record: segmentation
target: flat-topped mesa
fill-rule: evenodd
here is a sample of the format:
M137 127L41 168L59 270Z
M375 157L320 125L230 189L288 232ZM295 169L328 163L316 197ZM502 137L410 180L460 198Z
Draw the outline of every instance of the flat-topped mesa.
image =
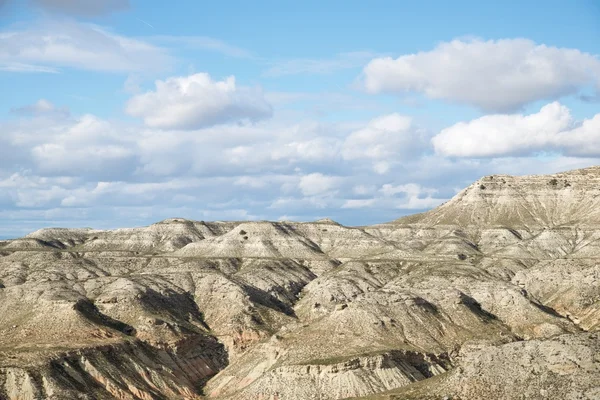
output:
M512 176L508 175L493 175L484 177L467 187L446 203L428 212L399 219L393 222L399 224L438 225L457 225L467 227L557 227L562 225L591 226L600 225L600 167L587 168L549 175Z

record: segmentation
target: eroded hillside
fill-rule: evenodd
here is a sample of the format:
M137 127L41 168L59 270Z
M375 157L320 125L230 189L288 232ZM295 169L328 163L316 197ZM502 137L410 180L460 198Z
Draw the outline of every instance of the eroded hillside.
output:
M33 399L339 399L355 397L413 399L520 399L600 399L600 359L598 355L600 314L600 167L547 176L489 176L481 179L435 210L379 225L351 229L327 219L310 223L276 222L200 222L174 218L143 228L103 231L88 229L44 229L17 240L0 242L0 399Z

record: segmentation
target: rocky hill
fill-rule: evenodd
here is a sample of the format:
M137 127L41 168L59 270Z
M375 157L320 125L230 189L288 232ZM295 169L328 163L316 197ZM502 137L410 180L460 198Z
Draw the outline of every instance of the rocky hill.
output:
M0 399L330 399L359 398L395 399L600 399L600 186L600 167L558 174L517 177L499 175L484 177L435 210L383 224L365 227L345 227L329 219L308 223L276 222L209 222L169 219L147 227L109 231L86 229L43 229L19 239L0 242Z

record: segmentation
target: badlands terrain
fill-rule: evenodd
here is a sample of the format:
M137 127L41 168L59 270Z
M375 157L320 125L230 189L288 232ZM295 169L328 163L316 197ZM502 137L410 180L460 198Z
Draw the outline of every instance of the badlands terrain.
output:
M108 231L89 229L43 229L19 239L0 242L0 399L281 399L600 399L600 168L595 167L552 175L515 177L502 175L485 176L433 211L374 226L346 227L328 219L309 223L285 222L210 222L170 219L146 227Z

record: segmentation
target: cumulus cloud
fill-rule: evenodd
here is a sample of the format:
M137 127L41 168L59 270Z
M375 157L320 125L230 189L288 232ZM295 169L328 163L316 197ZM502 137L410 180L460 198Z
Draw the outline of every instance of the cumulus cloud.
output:
M41 172L48 174L67 174L67 175L84 173L91 174L98 174L101 176L108 174L117 175L128 169L126 165L131 162L135 156L133 150L117 145L106 145L88 146L84 148L73 147L68 144L47 143L36 146L32 149L31 153Z
M373 195L375 180L371 174L359 172L363 160L344 160L339 156L327 159L325 152L302 158L299 153L289 158L277 156L292 143L309 142L318 137L332 135L329 139L342 141L351 131L345 125L309 123L290 125L288 121L269 120L253 125L223 125L189 131L169 131L127 125L90 115L74 116L49 115L29 116L0 126L5 143L0 149L0 201L6 221L35 229L45 225L105 227L109 224L124 226L146 224L175 215L199 219L275 219L284 212L302 219L339 215L347 192L351 191L358 196ZM383 221L397 217L399 212L376 204L369 212L369 217ZM342 170L334 171L339 162L347 163ZM37 220L21 221L35 213ZM0 222L0 232L6 232L6 223ZM72 209L70 214L50 211ZM41 212L25 214L26 209ZM239 154L237 160L228 154ZM391 215L374 217L387 212Z
M234 185L251 188L256 189L261 189L267 186L267 183L265 179L261 179L257 177L249 176L241 176L234 181Z
M376 204L377 200L373 198L369 198L371 199L352 199L346 200L342 206L342 208L367 208L372 207Z
M74 180L67 177L44 177L25 173L15 172L9 176L0 180L0 189L11 197L17 206L26 208L43 206L54 206L59 205L61 199L68 192L68 188L73 185Z
M345 160L371 160L373 164L373 170L379 174L384 174L389 171L393 162L405 161L409 158L417 157L423 150L425 145L425 132L412 124L411 118L394 113L373 119L363 128L355 131L346 137L342 145L341 154Z
M116 175L123 176L130 174L139 152L135 138L129 138L126 129L119 129L109 122L89 114L75 117L71 117L69 113L42 99L35 104L18 108L16 114L24 117L4 125L0 131L5 141L0 152L1 157L6 150L6 157L0 158L0 169L21 168L34 170L43 176L80 176L109 178Z
M156 81L156 90L133 96L128 102L126 110L130 115L142 118L147 126L166 129L195 129L212 125L243 120L250 120L254 121L270 117L272 113L272 109L258 88L237 87L235 77L231 76L222 81L214 81L207 73L198 73L185 77L171 77L164 81Z
M121 175L131 168L125 168L126 164L134 162L136 150L135 144L127 141L124 137L124 132L119 132L108 122L91 115L84 115L69 122L70 125L65 126L55 135L40 136L36 139L40 142L32 145L31 154L40 171L50 174L71 175L76 175L84 173L105 176L109 174L116 174Z
M438 135L431 139L436 152L444 156L469 157L525 156L542 151L550 151L559 152L569 155L600 155L600 114L580 122L574 120L568 108L556 102L543 106L540 111L531 115L513 114L487 115L471 121L458 123L441 131Z
M205 181L194 178L171 178L171 179L149 182L104 181L100 181L92 185L88 185L71 190L61 199L61 205L69 207L78 206L90 206L99 202L112 205L129 205L133 204L140 205L144 205L151 201L165 201L164 197L169 196L173 193L177 193L181 197L186 195L182 194L189 190L207 186Z
M420 185L413 183L399 185L385 184L380 188L380 192L386 197L391 197L401 193L407 194L413 196L418 196L422 194L431 195L437 193L438 189L429 188L425 188Z
M432 154L433 145L410 118L396 114L386 115L357 124L305 121L297 124L277 117L252 124L230 123L190 130L167 130L103 119L93 115L70 115L53 112L60 108L47 101L40 101L20 108L13 118L0 125L0 134L4 140L0 150L0 215L33 228L41 224L103 227L108 221L121 226L146 224L174 215L199 219L274 219L283 214L307 220L328 216L345 223L369 223L389 221L408 213L436 206L481 175L504 172L523 173L556 171L595 163L599 159L558 156L543 162L534 157L470 158L447 158L443 153ZM563 125L576 145L564 148L564 152L592 148L585 140L600 143L593 134L598 131L596 117L579 123L566 116ZM40 215L38 225L27 225L24 209L48 211L29 215ZM64 214L49 212L69 208L78 216L71 221ZM527 123L536 133L544 123L534 120ZM560 121L561 105L553 118ZM6 232L2 222L0 217L0 232Z
M231 162L246 168L259 165L268 165L272 168L287 166L306 166L312 168L322 168L333 165L337 168L365 170L365 166L370 170L382 175L392 170L394 166L417 158L427 149L428 144L426 131L412 123L410 118L395 113L375 118L356 129L356 125L332 124L305 122L287 126L280 123L270 127L266 134L230 148L226 151L226 156Z
M298 179L297 176L281 174L277 175L267 173L262 175L245 175L235 178L233 184L244 188L253 189L259 189L264 190L264 189L275 185L279 187L283 185L295 185Z
M379 159L388 157L393 154L398 150L402 150L402 145L412 142L409 130L411 126L411 119L397 114L392 114L374 119L364 128L354 132L346 138L342 151L344 158L348 159L367 158ZM408 132L408 135L402 135ZM389 146L395 144L397 146Z
M385 208L392 208L408 210L423 210L436 207L448 199L433 197L439 190L431 188L428 188L416 183L408 183L399 185L387 184L382 185L377 192L377 196L369 198L359 199L349 199L344 202L342 208L356 209L357 208L374 208L378 207Z
M388 57L373 59L364 69L363 74L365 90L372 93L421 93L430 98L447 100L474 106L488 112L505 112L514 111L533 101L547 99L556 99L563 96L577 93L580 89L590 86L600 89L600 61L597 56L574 49L560 48L538 44L526 39L511 39L483 41L478 40L460 40L441 43L431 51L405 55L395 59Z
M0 70L19 72L59 72L61 68L71 68L96 71L116 72L155 71L167 68L174 61L164 49L141 40L114 34L99 26L68 21L46 22L38 26L23 30L4 30L0 32Z
M32 4L41 8L51 11L58 12L80 16L91 17L128 9L131 6L129 0L30 0Z
M352 189L352 193L353 193L357 195L366 195L371 193L375 191L376 189L375 185L360 184L355 186Z
M340 150L341 144L339 138L319 137L303 140L295 140L285 143L280 146L275 146L272 151L271 156L273 160L290 160L312 162L323 162L321 161L336 159Z
M310 173L312 174L305 175L301 177L298 186L299 188L305 196L310 196L326 194L336 188L340 183L340 178L333 176L328 176L321 173Z

